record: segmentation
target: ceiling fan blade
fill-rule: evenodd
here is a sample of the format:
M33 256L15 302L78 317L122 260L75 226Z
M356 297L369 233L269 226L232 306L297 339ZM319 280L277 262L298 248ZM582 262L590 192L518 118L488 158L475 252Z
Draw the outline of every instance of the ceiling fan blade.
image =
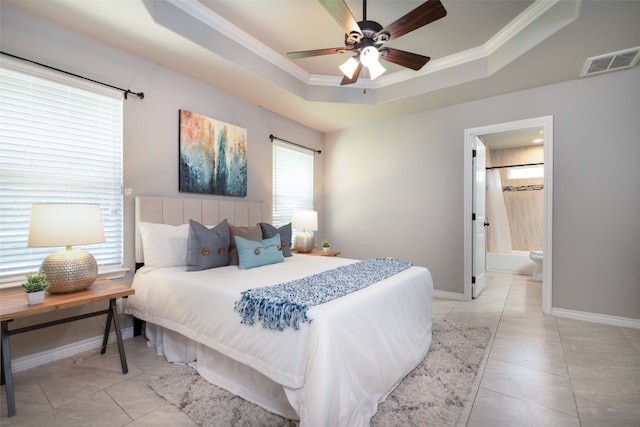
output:
M352 78L347 78L349 77L344 76L340 84L342 85L346 85L354 83L358 80L359 75L362 69L362 64L358 62L358 66L353 74Z
M389 35L389 40L396 39L407 33L446 16L447 12L440 0L429 0L387 26L378 32L379 35L385 33Z
M353 32L360 33L361 30L346 3L342 0L318 0L321 4L340 26L343 30L345 34L349 35Z
M337 48L329 48L312 50L304 51L290 52L286 55L291 59L298 59L311 57L325 55L340 53L349 51L343 47Z
M394 63L398 65L412 69L417 71L423 67L430 59L429 57L396 49L386 47L379 50L381 59Z

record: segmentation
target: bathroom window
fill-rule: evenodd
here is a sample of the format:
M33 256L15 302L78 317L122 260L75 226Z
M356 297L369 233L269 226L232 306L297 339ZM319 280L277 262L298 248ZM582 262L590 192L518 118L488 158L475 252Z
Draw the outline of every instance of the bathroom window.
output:
M525 166L513 167L508 169L508 179L519 179L544 178L544 165L536 165L534 166Z

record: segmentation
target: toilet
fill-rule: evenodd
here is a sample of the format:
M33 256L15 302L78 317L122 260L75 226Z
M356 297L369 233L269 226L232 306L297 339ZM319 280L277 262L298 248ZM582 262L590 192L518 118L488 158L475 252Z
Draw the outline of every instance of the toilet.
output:
M530 259L536 264L535 269L533 273L533 280L540 282L542 282L543 276L543 251L531 251L529 255Z

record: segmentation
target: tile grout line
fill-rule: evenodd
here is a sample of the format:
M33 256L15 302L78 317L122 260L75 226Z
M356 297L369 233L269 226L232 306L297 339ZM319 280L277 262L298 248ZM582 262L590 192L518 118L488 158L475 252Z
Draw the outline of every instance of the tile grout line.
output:
M574 387L572 379L572 375L567 358L565 348L565 343L561 329L558 323L558 319L554 317L554 319L558 333L560 337L560 342L563 354L563 357L567 371L569 383L570 385L576 411L579 424L582 426L581 414L577 404L577 401Z
M485 355L481 364L481 368L478 373L478 382L473 398L472 402L465 425L468 426L473 410L475 406L477 397L481 387L487 365L490 358L491 353L493 346L504 311L509 294L511 290L511 286L513 285L513 277L509 285L509 291L506 296L504 300L498 321L495 329L492 333Z

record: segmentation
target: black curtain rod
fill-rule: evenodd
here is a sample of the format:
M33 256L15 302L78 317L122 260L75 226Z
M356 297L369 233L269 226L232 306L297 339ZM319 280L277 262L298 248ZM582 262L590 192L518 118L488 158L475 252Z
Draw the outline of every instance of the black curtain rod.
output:
M511 167L515 167L532 166L544 165L544 163L530 163L526 164L506 165L501 166L487 167L486 170L495 169L507 168Z
M315 153L316 154L321 154L321 150L317 150L298 144L281 138L277 137L272 134L271 133L269 137L272 143L273 143L274 138L279 140L298 147L309 150Z
M124 89L105 83L95 80L50 66L34 61L21 57L1 51L0 52L4 55L20 60L27 62L49 69L78 78L102 85L108 87L121 91L124 95L124 98L126 101L128 94L136 95L140 100L144 99L144 92L134 92L128 89Z

